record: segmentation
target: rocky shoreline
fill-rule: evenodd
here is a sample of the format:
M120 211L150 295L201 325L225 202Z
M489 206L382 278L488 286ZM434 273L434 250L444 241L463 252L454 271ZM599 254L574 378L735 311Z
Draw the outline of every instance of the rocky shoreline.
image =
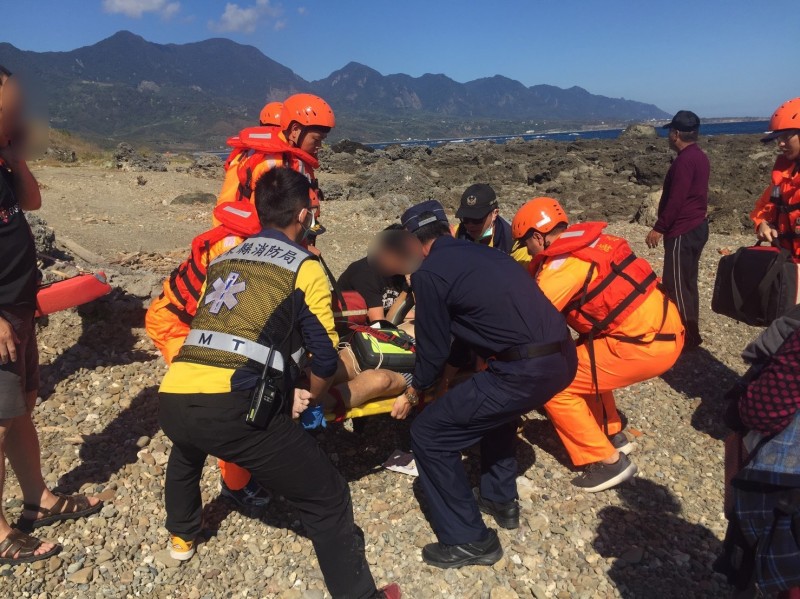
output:
M173 196L193 192L213 193L220 180L198 178L188 166L180 173L169 163L167 172L145 172L146 184L137 183L138 171L76 167L35 167L44 188L45 217L56 230L52 240L43 223L37 237L60 261L54 269L98 268L68 250L58 237L70 238L100 257L116 288L112 294L88 306L55 314L39 325L42 372L41 403L36 412L46 480L66 491L98 492L109 501L99 516L42 529L42 535L65 544L61 555L28 567L0 567L0 588L12 597L158 597L163 598L270 597L312 599L327 597L311 547L292 508L277 496L263 513L243 513L219 498L217 469L210 459L203 481L207 537L193 560L181 566L167 555L162 482L170 443L157 427L157 388L166 368L143 331L143 314L151 293L188 247L188 239L208 222L210 205L172 203ZM399 581L409 599L456 598L725 597L729 591L723 579L710 571L727 524L722 514L722 395L744 369L738 354L758 330L710 313L709 304L719 253L751 242L742 220L765 185L774 154L752 137L704 139L712 164L712 235L701 263L702 331L707 343L661 378L630 387L617 395L637 450L631 456L641 470L634 483L592 496L570 486L571 468L550 423L533 412L521 427L519 451L522 528L499 533L507 555L492 568L473 567L445 572L424 566L418 552L434 538L418 501L414 479L379 467L395 448L409 449L408 424L372 416L354 431L332 425L318 439L350 483L357 520L366 534L368 559L379 582ZM644 248L648 214L671 158L663 139L633 137L614 141L536 142L444 146L433 150L394 147L372 153L352 145L346 152L325 151L320 177L327 199L321 210L328 232L321 240L322 250L337 273L361 255L370 236L418 199L437 196L451 209L466 185L479 180L495 185L506 216L532 195L553 194L582 218L611 220L611 230L630 239L635 250L660 269L661 253ZM165 241L162 228L141 227L128 210L133 203L141 214L160 213L177 232ZM6 486L5 508L12 520L22 511L18 485L11 474ZM103 194L108 222L86 224L99 216L91 193ZM477 454L469 451L464 458L471 472L477 474ZM103 240L116 235L116 246Z

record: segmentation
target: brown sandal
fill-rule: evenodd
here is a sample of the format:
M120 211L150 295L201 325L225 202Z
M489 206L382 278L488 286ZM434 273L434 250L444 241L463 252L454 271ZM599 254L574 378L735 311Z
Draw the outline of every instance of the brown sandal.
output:
M36 550L44 543L40 540L28 535L17 529L13 529L4 540L0 542L0 565L17 565L25 563L30 563L46 559L57 554L62 550L62 546L57 544L50 550L39 555L35 554ZM18 557L7 557L16 555Z
M95 513L101 510L103 506L103 501L99 501L96 505L91 505L88 498L83 495L66 495L57 492L58 501L49 509L31 504L24 504L24 510L42 513L42 517L32 518L20 517L17 525L21 530L26 531L35 529L52 524L59 521L78 519Z

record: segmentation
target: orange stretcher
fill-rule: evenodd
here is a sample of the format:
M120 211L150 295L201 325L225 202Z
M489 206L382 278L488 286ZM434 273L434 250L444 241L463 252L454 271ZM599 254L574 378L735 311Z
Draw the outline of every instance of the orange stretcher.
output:
M98 272L93 274L82 274L64 280L41 286L37 292L37 303L36 316L39 317L87 303L108 294L113 289L108 283L105 273Z

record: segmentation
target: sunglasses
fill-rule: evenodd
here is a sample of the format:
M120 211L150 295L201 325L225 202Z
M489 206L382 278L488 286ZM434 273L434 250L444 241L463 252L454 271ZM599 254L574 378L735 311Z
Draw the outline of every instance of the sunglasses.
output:
M470 218L464 217L459 220L466 225L478 225L482 224L486 219L488 215L480 218Z

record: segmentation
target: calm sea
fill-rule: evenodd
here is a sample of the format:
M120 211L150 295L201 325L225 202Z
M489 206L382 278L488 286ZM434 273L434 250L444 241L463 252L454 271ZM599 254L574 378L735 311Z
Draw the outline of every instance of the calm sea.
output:
M616 139L624 129L616 128L587 131L569 131L553 133L511 135L497 136L472 137L452 139L412 140L401 142L389 142L364 144L377 149L382 149L388 146L398 144L405 147L418 146L438 146L450 143L466 143L479 140L491 141L497 143L504 143L510 139L521 138L528 140L541 139L561 141L571 141L577 139ZM701 133L706 136L748 134L760 134L766 131L768 127L768 121L749 121L745 122L715 123L702 126ZM666 137L666 131L659 128L659 136Z

